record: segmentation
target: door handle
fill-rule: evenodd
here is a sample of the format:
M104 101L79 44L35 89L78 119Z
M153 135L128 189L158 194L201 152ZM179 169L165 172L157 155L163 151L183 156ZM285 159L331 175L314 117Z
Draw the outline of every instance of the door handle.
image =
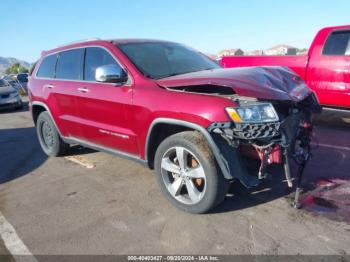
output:
M88 88L78 88L77 90L82 93L86 93L90 91L89 90Z
M44 85L44 88L51 89L55 88L54 87L54 85L48 84Z

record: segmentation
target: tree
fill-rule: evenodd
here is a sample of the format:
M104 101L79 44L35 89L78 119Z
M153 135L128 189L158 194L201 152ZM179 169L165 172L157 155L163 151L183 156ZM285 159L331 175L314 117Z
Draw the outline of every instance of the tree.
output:
M16 64L12 64L9 68L8 67L5 71L6 74L15 74L24 73L28 73L28 69L20 65L20 63L14 63Z

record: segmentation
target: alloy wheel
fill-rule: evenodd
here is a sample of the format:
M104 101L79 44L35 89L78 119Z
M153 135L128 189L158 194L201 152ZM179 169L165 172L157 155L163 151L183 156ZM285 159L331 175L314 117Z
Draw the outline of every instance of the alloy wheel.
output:
M162 157L161 170L163 181L167 189L172 196L173 197L180 202L189 205L193 205L201 201L206 191L206 178L204 169L196 156L191 152L185 148L180 146L169 148Z

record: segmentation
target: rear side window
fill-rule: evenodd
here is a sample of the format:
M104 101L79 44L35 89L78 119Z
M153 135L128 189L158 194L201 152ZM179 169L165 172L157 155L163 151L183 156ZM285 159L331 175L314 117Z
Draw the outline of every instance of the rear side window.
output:
M56 78L58 79L77 80L81 80L83 76L83 68L82 63L83 59L84 51L83 49L76 49L72 50L66 51L59 53L56 69Z
M43 60L39 68L37 73L37 77L50 78L54 78L55 74L55 69L57 57L56 55L50 55L43 59Z
M331 34L326 41L323 51L324 56L325 55L350 55L350 40L349 42L350 36L350 31L336 31Z
M114 64L113 65L121 66L116 62L116 61L111 55L110 53L105 50L101 48L95 47L88 47L90 48L86 48L85 61L85 66L84 73L85 71L84 80L91 81L95 81L95 74L96 68L101 66Z

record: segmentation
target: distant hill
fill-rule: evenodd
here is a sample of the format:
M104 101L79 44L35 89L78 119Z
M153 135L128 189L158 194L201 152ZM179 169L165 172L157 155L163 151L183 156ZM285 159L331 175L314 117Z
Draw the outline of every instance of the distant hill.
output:
M6 69L11 66L11 65L15 63L19 63L24 67L29 69L31 66L31 64L25 61L10 57L6 58L7 57L1 57L0 55L0 75L3 75Z

